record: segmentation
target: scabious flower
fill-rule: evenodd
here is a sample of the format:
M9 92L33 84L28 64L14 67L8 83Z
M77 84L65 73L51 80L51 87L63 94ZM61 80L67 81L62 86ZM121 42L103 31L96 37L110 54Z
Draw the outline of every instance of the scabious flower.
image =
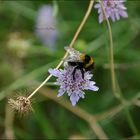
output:
M57 24L57 20L53 14L54 10L54 7L50 5L44 5L41 7L40 8L38 12L36 23L35 34L36 32L36 34L43 43L47 46L52 48L55 47L57 39L58 39L58 33Z
M84 98L85 92L84 94L83 90L87 90L98 91L99 88L96 85L95 87L95 83L94 81L90 81L90 80L93 75L88 72L85 72L84 75L84 79L82 78L81 71L79 70L76 71L75 76L75 80L73 80L73 78L72 73L74 68L70 66L70 67L67 68L63 70L61 68L60 70L56 69L49 69L49 71L53 76L57 77L57 79L55 83L55 84L60 86L60 87L57 97L58 97L62 96L66 91L68 94L69 97L70 95L70 100L73 106L75 106L78 101L80 98Z
M103 21L105 18L106 15L107 18L111 18L113 22L120 19L120 17L127 18L128 16L126 9L127 9L124 5L125 0L102 0L102 4L101 6L101 3L97 3L94 7L98 10L99 18L99 23L103 22ZM103 8L102 9L102 5L103 5ZM103 9L104 8L104 11L103 13ZM105 16L104 15L105 13Z
M78 102L80 98L84 98L85 96L85 94L83 90L87 90L98 91L99 88L96 85L95 87L95 82L90 79L93 77L93 74L90 73L90 71L84 72L84 79L83 79L81 71L77 69L75 75L75 79L73 79L73 71L75 67L67 65L64 65L64 69L49 69L49 73L58 78L57 79L55 83L55 84L60 86L57 97L58 97L62 96L65 92L70 96L70 100L73 106L75 106L77 102ZM72 48L72 51L68 50L70 49L67 49L70 54L68 58L66 59L69 60L76 59L76 56L74 54L78 55L77 56L81 54L77 51L73 49Z

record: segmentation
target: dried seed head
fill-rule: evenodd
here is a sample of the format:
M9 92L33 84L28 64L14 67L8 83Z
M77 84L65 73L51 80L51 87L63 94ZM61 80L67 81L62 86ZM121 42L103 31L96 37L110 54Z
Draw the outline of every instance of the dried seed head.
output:
M17 112L23 114L25 114L29 112L29 111L33 111L30 100L27 98L23 96L20 96L16 98L16 100L10 98L8 101L9 104L12 108L13 109Z

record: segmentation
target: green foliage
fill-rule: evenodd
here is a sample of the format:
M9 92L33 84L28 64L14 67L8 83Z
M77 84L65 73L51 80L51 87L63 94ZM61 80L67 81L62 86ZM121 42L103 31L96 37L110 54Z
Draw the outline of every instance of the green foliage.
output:
M4 132L7 128L4 123L6 114L5 115L5 110L7 102L7 98L15 96L15 92L23 88L29 89L29 91L33 91L48 75L48 69L57 65L65 53L64 46L67 46L70 42L86 11L89 1L61 1L57 0L53 1L32 1L20 1L14 0L12 1L0 1L0 15L1 19L0 30L0 105L0 134L2 138L5 138ZM93 94L87 91L85 99L79 101L78 106L85 111L96 117L100 126L105 132L109 138L126 138L137 137L137 135L133 133L126 116L124 112L126 108L130 110L130 114L140 134L140 123L139 119L140 113L139 109L140 105L140 100L137 99L140 97L140 47L139 37L140 39L140 17L139 13L140 9L140 1L127 1L129 19L121 19L121 20L111 24L113 33L115 66L116 76L122 93L128 104L122 104L114 96L112 92L110 71L109 48L107 29L106 24L98 24L98 18L97 11L93 8L92 12L87 22L74 45L75 48L94 57L95 61L94 79L99 87L100 89L98 93ZM67 104L63 105L57 100L45 96L38 92L33 103L34 113L30 113L26 118L20 118L15 117L12 126L15 138L23 139L48 138L69 138L74 136L82 138L97 138L88 121L80 118L74 113L67 108ZM55 6L54 14L58 21L59 39L54 49L47 47L34 34L37 12L42 4L50 4ZM14 47L10 44L10 40L23 41L30 45L25 50L22 45L22 42L18 42ZM53 92L57 93L58 89L52 83L55 79L53 78L49 81L48 86ZM67 102L71 102L67 98L63 97ZM13 38L16 34L17 38ZM45 92L49 92L47 88ZM39 95L41 99L38 99Z

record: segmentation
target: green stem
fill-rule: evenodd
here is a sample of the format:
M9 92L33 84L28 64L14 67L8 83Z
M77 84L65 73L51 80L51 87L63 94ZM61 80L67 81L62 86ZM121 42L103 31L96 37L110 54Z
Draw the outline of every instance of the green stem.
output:
M138 135L139 134L137 129L133 121L132 117L128 108L125 108L125 112L127 119L129 123L129 125L132 131L135 135Z
M105 18L107 25L109 37L110 49L110 60L111 72L112 88L114 96L123 104L127 103L126 102L125 99L124 99L119 85L115 75L114 61L114 57L113 42L112 31L110 23L107 17L106 18L104 7L101 1L99 0L100 3L102 7L103 14ZM127 119L128 122L131 129L133 133L137 135L138 133L137 129L134 123L130 113L128 109L129 108L125 108L125 112Z
M109 39L110 43L109 41L110 46L109 50L110 48L110 62L111 74L112 88L114 96L118 98L119 96L117 93L115 75L114 61L114 57L113 42L112 31L110 23L108 19L109 18L106 18L103 7L102 3L101 5L102 5L103 12L106 19L108 30Z

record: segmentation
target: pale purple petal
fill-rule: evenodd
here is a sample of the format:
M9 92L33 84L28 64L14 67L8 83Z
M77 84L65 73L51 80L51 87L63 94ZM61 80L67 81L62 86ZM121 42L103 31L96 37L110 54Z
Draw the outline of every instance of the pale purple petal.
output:
M91 74L87 72L85 74L86 79L88 79L88 80L92 78L93 74Z
M75 106L79 99L79 96L75 93L74 93L70 96L70 100L73 106Z
M115 15L112 13L110 16L113 22L115 22Z
M128 9L122 4L121 4L117 7L123 10L124 10Z
M84 94L86 94L82 91L77 92L80 93L78 95L80 96L78 97L85 98Z
M96 86L92 85L87 89L94 91L98 91L100 89Z
M56 69L54 69L50 68L48 71L49 73L56 77L59 77L61 74L60 70Z
M102 23L104 19L102 14L100 14L99 17L99 23Z
M98 3L93 7L97 9L102 7L101 6L99 3Z
M60 88L58 93L57 96L58 97L62 96L65 92L65 90L61 88Z
M119 20L120 18L119 13L117 12L115 12L116 19Z
M125 11L120 11L119 13L122 17L127 18L128 16L127 12Z
M61 85L60 82L57 81L53 83L56 85Z
M90 81L90 85L95 85L95 82L94 81Z

